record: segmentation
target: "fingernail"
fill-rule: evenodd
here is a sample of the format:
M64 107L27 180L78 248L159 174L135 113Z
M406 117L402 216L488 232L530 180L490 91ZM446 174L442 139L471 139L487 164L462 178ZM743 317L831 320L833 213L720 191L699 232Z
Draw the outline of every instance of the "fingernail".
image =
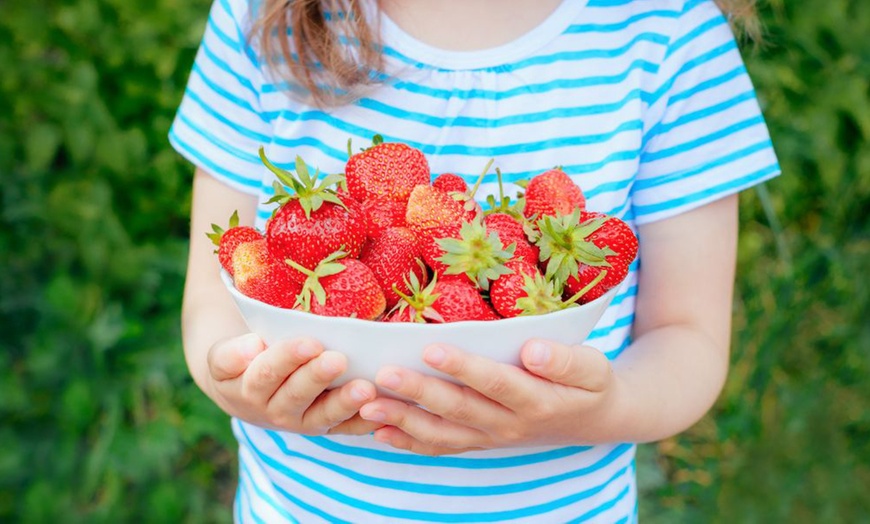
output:
M378 381L380 385L389 389L396 389L400 387L402 383L402 379L400 375L394 372L388 372L383 374Z
M527 359L527 363L533 366L538 367L545 365L550 357L550 348L546 345L540 342L533 342L529 347Z
M382 422L386 421L386 415L383 411L377 410L371 411L361 412L360 415L363 419L375 422Z
M371 398L368 390L359 386L355 386L351 389L350 394L351 398L356 402L365 402Z
M341 371L338 363L332 358L322 358L320 362L321 369L325 372L329 374L335 374Z
M313 357L317 354L317 348L310 341L306 340L301 340L298 344L296 349L297 355L301 358L305 359L309 359Z
M240 341L240 346L239 351L242 356L246 358L252 359L262 351L262 347L263 345L260 337L255 334L251 333L244 336Z
M436 366L440 366L445 362L446 358L446 351L440 346L431 346L427 348L424 354L424 361L431 365Z

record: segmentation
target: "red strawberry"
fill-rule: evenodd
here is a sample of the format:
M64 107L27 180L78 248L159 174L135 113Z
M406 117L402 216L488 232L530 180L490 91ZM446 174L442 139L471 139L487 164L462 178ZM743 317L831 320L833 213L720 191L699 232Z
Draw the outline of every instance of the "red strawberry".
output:
M525 287L526 278L541 274L535 263L520 259L513 259L504 264L512 272L500 276L492 282L490 289L490 301L497 312L503 317L508 318L520 315L523 311L517 307L518 299L529 296Z
M410 295L399 294L402 298L397 307L389 316L390 321L441 323L469 320L495 320L499 318L497 314L482 296L477 288L469 282L457 279L439 280L438 275L434 275L432 280L423 290L415 276L411 274L409 283Z
M432 186L447 193L455 192L464 193L468 193L468 187L463 178L455 174L449 173L445 173L438 175L432 183Z
M523 198L524 202L523 213L527 218L547 216L569 215L576 209L584 210L585 206L585 198L580 187L560 168L555 168L534 176L525 186Z
M424 250L424 258L429 261L433 256L433 252L440 250L444 254L436 257L432 267L436 271L445 265L444 274L466 275L468 279L482 289L488 289L490 281L507 272L503 264L513 257L515 246L511 245L507 247L503 245L497 233L488 231L480 219L470 222L465 222L458 228L458 234L453 230L451 235L435 239L438 248L433 248L430 243Z
M499 319L498 315L484 299L477 288L472 284L457 280L448 280L437 282L433 289L433 293L438 295L431 305L444 323L469 320L477 320L486 321Z
M386 300L377 279L371 269L357 259L343 258L346 254L339 251L325 258L313 271L293 262L288 262L308 277L304 284L297 303L301 310L324 316L343 317L351 317L369 320L374 320L384 312L386 305Z
M261 147L260 155L263 162L278 178L281 182L291 187L296 194L287 194L276 181L276 196L269 202L279 202L280 206L268 221L266 229L266 238L270 254L282 260L291 260L310 270L334 251L341 250L353 257L357 257L366 238L366 221L359 209L359 205L348 200L347 206L332 187L341 179L338 175L328 176L317 185L317 176L311 176L305 163L298 156L296 160L297 177L269 162ZM301 283L306 277L294 271L295 278Z
M515 244L514 254L513 258L523 258L532 263L537 263L539 259L539 248L529 242L524 225L515 217L506 213L498 212L489 214L484 217L484 223L488 231L497 233L506 249L510 244Z
M591 243L607 252L604 263L585 263L581 260L577 276L570 276L565 284L566 292L573 295L578 293L587 286L592 286L580 298L581 303L589 302L601 296L610 289L618 285L628 275L629 267L636 257L638 249L638 240L631 228L623 221L616 217L594 212L583 212L579 218L582 223L604 219L603 223L586 236L586 241ZM593 283L602 274L601 281Z
M302 287L291 277L291 269L282 261L271 256L268 251L265 239L259 239L239 245L233 254L232 263L235 287L243 294L251 298L282 308L293 308Z
M378 198L406 202L415 185L430 184L430 174L428 162L421 151L402 143L386 143L379 135L375 135L372 147L350 156L345 168L345 175L348 190L353 197L362 202L372 198Z
M429 185L419 185L413 189L410 195L406 212L406 219L408 226L418 232L431 228L452 225L458 225L467 219L468 213L462 202L458 201L451 195Z
M378 281L385 295L387 308L392 308L399 302L400 298L393 287L404 293L408 293L409 289L406 280L411 271L422 281L426 279L425 267L420 260L421 254L416 236L407 228L393 227L386 229L378 236L370 240L364 248L359 260L371 269Z
M448 267L439 259L444 255L444 251L439 244L438 240L446 238L460 238L459 232L461 227L459 224L430 228L417 233L421 255L427 266L431 268L436 274L443 275Z
M263 235L259 231L252 227L248 226L239 226L239 217L237 211L234 211L229 221L229 228L225 231L220 227L212 223L213 232L206 234L218 248L217 252L220 264L230 275L233 275L232 258L234 252L239 245L249 242L262 239Z
M367 233L370 238L376 237L384 230L391 227L405 227L407 224L405 217L407 205L405 202L395 201L379 198L370 198L361 204L362 211L368 222Z

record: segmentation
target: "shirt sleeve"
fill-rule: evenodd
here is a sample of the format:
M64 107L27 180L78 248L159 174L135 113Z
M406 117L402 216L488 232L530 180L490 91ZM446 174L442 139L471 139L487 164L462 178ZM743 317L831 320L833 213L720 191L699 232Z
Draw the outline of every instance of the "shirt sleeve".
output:
M632 190L633 213L637 224L642 224L674 216L754 185L779 174L780 170L765 122L735 39L726 19L712 0L686 0L657 77L657 85L649 95L643 148L638 175Z
M260 190L262 167L258 154L259 146L270 143L271 125L260 104L263 78L256 53L250 45L246 31L250 24L251 15L248 0L215 0L212 5L202 41L197 53L183 98L169 133L169 141L180 154L197 166L234 188L252 194Z

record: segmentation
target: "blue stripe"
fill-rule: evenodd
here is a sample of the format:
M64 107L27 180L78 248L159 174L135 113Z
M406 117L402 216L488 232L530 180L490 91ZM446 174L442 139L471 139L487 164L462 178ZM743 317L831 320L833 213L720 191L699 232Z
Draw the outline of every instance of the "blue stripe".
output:
M626 485L614 498L598 507L591 510L585 513L576 519L569 521L573 524L576 523L589 522L604 512L612 509L630 493L630 489ZM620 521L625 521L628 517L623 517Z
M604 353L608 360L614 360L620 356L630 345L632 341L630 337L627 337L621 344L618 348L608 351Z
M654 10L634 15L620 22L605 24L575 24L568 27L565 32L566 34L587 33L597 32L601 33L606 32L618 32L627 28L637 22L645 19L654 17L671 18L676 18L680 16L680 11L672 10Z
M559 62L577 62L594 59L611 59L623 56L630 51L638 42L649 42L665 46L668 42L668 37L658 33L646 32L635 35L627 44L620 47L611 49L592 49L580 51L566 51L554 53L547 55L541 55L519 61L498 66L498 70L508 72L536 66L549 65ZM574 64L564 64L560 67L574 67ZM406 57L401 57L405 61L412 61ZM398 50L394 52L399 56ZM576 67L583 67L582 64Z
M186 98L194 102L207 114L244 137L249 138L262 144L267 144L271 142L272 138L271 134L266 134L255 131L236 122L230 120L221 113L215 110L210 106L206 104L204 100L197 94L194 91L188 90L185 95Z
M612 325L593 330L590 334L588 338L602 338L607 336L617 329L631 326L634 320L634 313L617 319Z
M197 63L193 63L192 74L198 76L203 82L207 86L218 95L237 106L247 110L264 122L268 124L270 122L261 113L259 109L254 107L247 101L231 93L222 87L210 78L205 73ZM189 86L186 91L191 91L194 86Z
M453 456L444 456L434 457L404 453L393 452L340 444L327 437L302 437L315 445L332 452L390 463L429 467L466 469L473 470L511 468L543 463L549 461L558 460L585 452L593 448L590 446L575 446L563 447L541 452L508 457L482 458L473 458Z
M633 192L649 190L654 187L690 178L721 166L741 160L747 156L763 151L771 150L773 146L769 138L765 140L698 166L692 168L650 178L648 179L639 179L634 183Z
M697 39L706 33L727 24L727 20L722 15L717 12L716 16L701 24L672 43L668 50L665 57L666 59L681 48L691 42Z
M695 68L713 60L729 52L737 50L737 45L735 40L732 39L724 44L719 46L688 61L660 88L649 96L648 103L651 105L658 101L662 96L670 91L675 83L681 76Z
M258 58L251 48L247 43L247 38L243 33L237 22L235 22L236 18L232 11L231 7L228 0L220 0L221 5L227 14L234 22L234 26L236 33L238 45L243 48L245 54L253 65L258 69L260 63ZM249 2L249 7L254 7L250 12L256 12L256 4L259 3L255 0L253 2Z
M729 137L739 132L759 125L764 126L764 120L761 114L728 126L717 131L700 137L690 141L657 151L644 153L642 162L651 162L682 154L710 144L718 140Z
M668 105L672 105L678 101L689 98L703 91L718 87L734 79L742 77L746 74L745 66L741 63L740 65L721 75L702 82L689 89L683 91L669 96Z
M471 117L466 116L448 117L413 111L389 105L381 101L368 98L361 99L357 102L358 106L398 119L418 122L438 128L447 127L496 128L512 125L549 121L556 119L612 113L621 109L628 104L641 98L641 90L635 88L620 100L612 103L581 106L562 107L538 112L522 113L497 118Z
M634 205L637 216L642 216L669 210L688 204L704 200L713 196L730 194L745 187L776 175L780 172L779 164L774 163L762 169L739 178L730 180L725 182L681 197L650 205Z
M742 103L755 100L755 95L753 91L749 90L730 99L708 107L684 114L672 122L666 123L660 123L655 126L643 140L648 141L657 135L666 133L675 128L688 124L692 122L710 117L733 108Z
M419 94L447 100L454 99L478 99L501 100L523 95L544 93L560 89L573 89L594 86L620 84L636 70L641 70L655 74L658 70L658 65L643 59L639 59L632 62L626 71L615 75L607 75L569 79L562 79L536 84L528 84L504 91L477 89L439 89L402 81L391 84L393 88Z
M597 8L621 6L629 4L635 0L590 0L587 4L588 7L593 7Z
M193 159L196 163L205 167L207 171L213 174L222 176L238 184L249 187L259 189L262 182L258 179L250 179L236 173L228 170L223 165L216 163L187 144L178 134L174 128L172 128L169 135L170 141L179 149Z
M259 451L252 443L243 425L239 425L244 436L251 443L250 447L266 465L275 469L294 481L338 502L373 514L395 518L415 519L433 522L455 521L459 520L467 522L493 522L542 514L596 495L602 491L618 478L623 476L629 471L629 465L621 468L605 482L589 489L545 503L518 509L505 511L493 511L482 513L444 513L397 509L356 499L322 484L313 481L289 468L279 461ZM276 485L276 489L283 495L287 492Z
M631 444L623 444L614 448L611 452L590 466L570 471L557 475L519 483L482 486L467 485L465 486L398 481L367 475L294 451L288 447L285 441L275 431L265 431L285 456L307 461L362 484L401 491L426 494L449 496L466 496L473 497L503 495L522 492L590 475L608 466L631 449ZM283 473L286 468L279 468Z
M200 136L204 138L225 152L245 162L256 164L261 162L258 156L251 153L246 150L241 149L225 141L213 133L207 131L188 118L184 112L179 112L177 115L178 120L184 123Z
M256 493L258 499L266 502L272 509L281 514L283 518L290 522L298 522L287 509L266 492L255 482L251 473L243 459L240 463L240 471L241 475L240 482L243 485L250 485Z
M253 520L255 522L259 524L267 524L262 518L258 516L255 510L255 506L252 501L252 497L247 483L245 483L241 486L244 491L244 500L247 501L248 513Z
M240 52L242 48L241 42L237 41L226 34L223 30L219 28L213 16L208 18L206 29L216 36L223 44L236 53ZM231 20L235 21L235 17L231 12L229 6L222 0L221 4L224 8L226 12L226 16Z
M240 85L241 85L250 91L255 98L258 97L258 92L251 81L246 77L236 73L234 69L211 49L204 40L201 46L204 55L214 64L220 69L238 81Z
M242 491L240 485L236 490L236 494L234 499L235 519L236 524L243 523L242 515L241 510L241 499Z

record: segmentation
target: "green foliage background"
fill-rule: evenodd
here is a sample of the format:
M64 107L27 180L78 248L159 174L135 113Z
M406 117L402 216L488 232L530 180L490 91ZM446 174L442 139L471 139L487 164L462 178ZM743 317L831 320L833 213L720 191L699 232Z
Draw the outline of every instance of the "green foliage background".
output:
M179 340L179 309L185 263L190 169L168 146L166 135L204 26L208 0L6 0L0 20L0 188L0 522L229 522L235 475L234 448L226 418L199 393L186 372ZM742 223L732 373L714 412L683 435L640 450L641 521L650 522L854 522L870 519L870 310L870 146L870 3L859 0L771 0L761 6L767 32L765 45L744 48L784 170L784 176L741 197Z

